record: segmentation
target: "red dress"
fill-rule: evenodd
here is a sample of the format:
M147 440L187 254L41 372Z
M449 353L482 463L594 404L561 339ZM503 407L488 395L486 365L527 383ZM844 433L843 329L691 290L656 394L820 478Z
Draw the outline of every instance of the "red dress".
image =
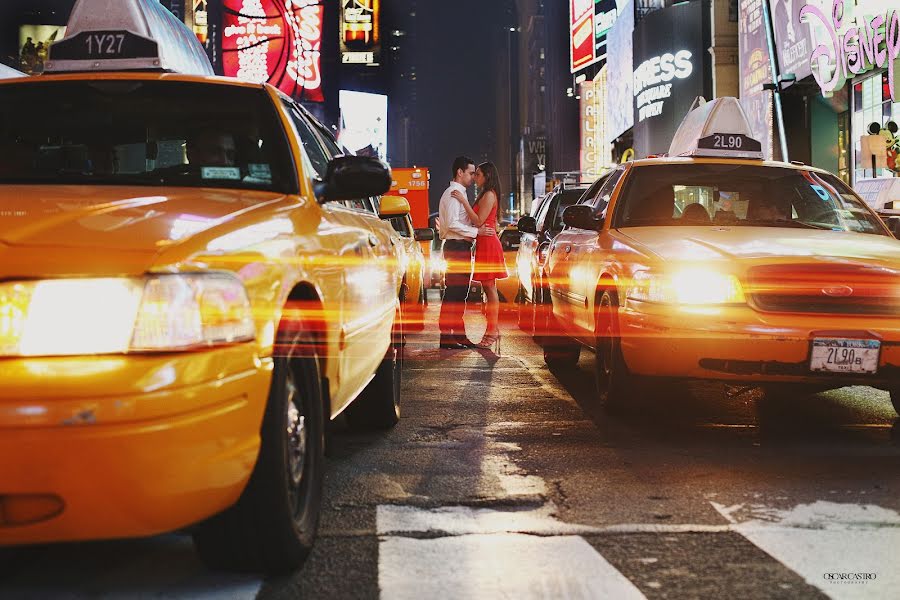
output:
M503 249L499 238L497 234L490 236L479 235L476 239L475 256L474 260L475 264L472 279L476 281L487 281L507 278L508 274L505 263ZM498 204L495 204L484 223L497 231L497 219L496 219ZM477 212L478 204L473 208Z

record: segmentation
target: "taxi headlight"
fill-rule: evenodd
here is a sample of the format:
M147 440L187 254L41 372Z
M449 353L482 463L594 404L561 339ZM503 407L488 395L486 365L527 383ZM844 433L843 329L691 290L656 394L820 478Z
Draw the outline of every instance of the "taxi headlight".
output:
M0 284L0 356L62 356L154 351L175 351L255 339L255 333L249 300L241 281L227 274L167 274L141 278L67 279L20 282Z
M628 293L629 298L641 301L673 304L694 305L744 304L746 300L740 281L734 275L701 268L687 268L669 273L661 274L644 271L636 273Z

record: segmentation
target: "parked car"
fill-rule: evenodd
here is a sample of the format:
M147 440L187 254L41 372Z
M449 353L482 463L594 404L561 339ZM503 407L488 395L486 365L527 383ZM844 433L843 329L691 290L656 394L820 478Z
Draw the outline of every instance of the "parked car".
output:
M547 284L543 267L551 241L563 230L562 212L565 208L576 203L589 188L587 184L560 184L539 201L535 218L529 215L520 218L517 227L520 237L520 243L516 256L515 265L519 284L518 295L520 302L518 306L517 317L520 327L539 336L541 335L543 312L542 307L550 303L549 297L545 292Z
M798 391L818 391L852 385L865 385L888 390L895 409L900 409L900 244L872 209L837 177L817 167L762 161L761 144L750 136L750 128L736 98L719 98L690 112L675 136L668 157L639 160L618 167L603 185L596 200L568 208L562 217L568 228L553 241L547 261L554 331L543 338L545 361L555 367L575 364L584 345L593 350L598 402L611 413L624 410L657 383L681 380L709 380L763 387L763 407L793 400Z
M379 219L372 199L391 187L390 169L375 158L342 155L331 134L298 103L269 86L216 77L195 35L155 0L78 0L72 11L66 38L53 43L44 76L0 80L0 287L0 405L0 546L147 536L178 530L190 531L202 559L212 567L279 573L295 570L312 548L322 506L325 424L343 412L357 429L391 428L399 419L402 364L402 272L391 226Z
M397 243L401 251L401 268L404 273L402 297L403 305L404 332L418 332L424 329L425 308L427 304L426 275L426 259L419 242L432 242L436 234L432 228L414 228L410 214L410 205L404 197L385 195L380 198L380 216L389 222L398 235Z

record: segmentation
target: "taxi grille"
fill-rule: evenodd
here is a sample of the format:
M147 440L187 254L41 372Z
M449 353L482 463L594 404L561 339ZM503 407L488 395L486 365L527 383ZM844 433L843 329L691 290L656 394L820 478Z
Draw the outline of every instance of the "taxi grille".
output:
M749 270L747 295L752 308L764 312L815 314L833 314L891 316L900 316L900 271L884 267L847 264L789 264L756 267Z

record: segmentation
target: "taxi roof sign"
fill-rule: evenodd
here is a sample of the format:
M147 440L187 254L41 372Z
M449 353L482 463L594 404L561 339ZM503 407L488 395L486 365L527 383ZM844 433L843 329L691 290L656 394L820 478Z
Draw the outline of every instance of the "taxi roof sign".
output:
M71 13L65 38L51 45L49 58L44 70L48 73L97 71L151 70L198 75L214 75L214 71L202 46L191 30L156 0L78 0Z
M763 159L761 143L752 137L752 131L745 113L736 97L720 97L708 102L699 97L695 102L694 106L687 114L673 137L668 156L704 156L755 159Z

